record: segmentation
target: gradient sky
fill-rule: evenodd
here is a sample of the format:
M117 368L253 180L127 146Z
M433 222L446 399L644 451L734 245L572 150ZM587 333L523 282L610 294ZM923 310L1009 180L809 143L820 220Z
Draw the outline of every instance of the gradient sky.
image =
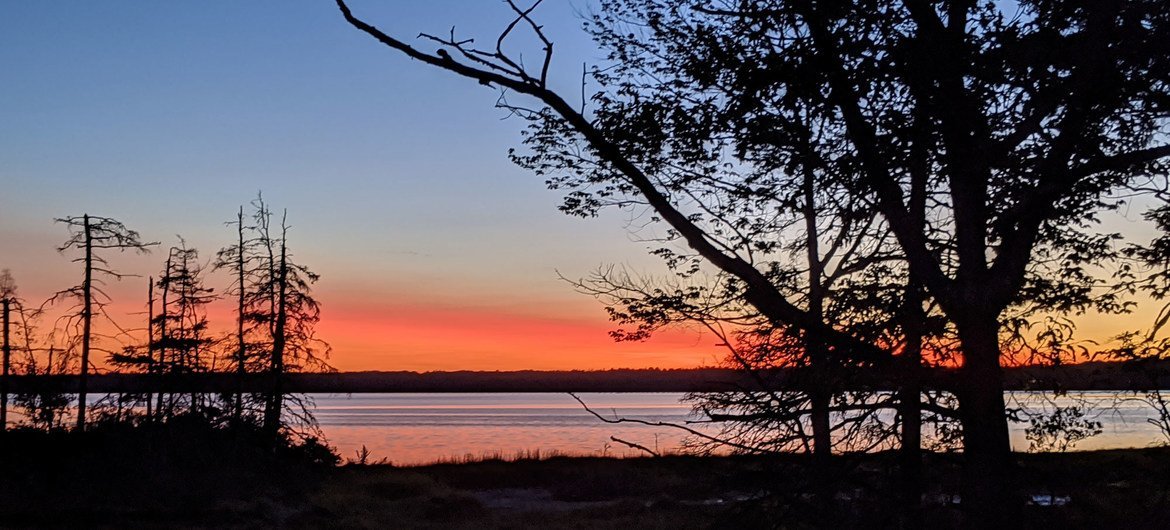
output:
M5 3L0 10L0 266L11 268L25 298L37 302L78 281L79 271L53 249L67 234L52 218L87 213L116 217L148 238L171 246L179 233L207 259L235 237L225 222L261 189L273 207L289 209L291 246L298 260L323 275L316 292L324 308L319 334L334 345L333 365L342 370L587 369L622 367L686 367L712 364L722 355L713 337L679 331L645 343L613 344L605 333L612 328L598 302L578 294L556 276L580 277L609 262L652 273L661 270L639 239L627 229L638 221L616 211L590 221L566 217L556 210L560 195L544 189L542 179L510 164L506 149L519 145L521 122L492 107L499 92L409 60L347 25L330 0L165 2L91 1ZM454 25L459 35L491 42L510 18L504 3L490 0L353 1L355 13L394 35L445 34ZM595 63L601 56L580 29L580 12L591 8L587 0L549 0L535 13L557 46L551 76L568 93L577 93L582 62ZM146 279L132 278L110 287L122 325L140 320ZM1092 316L1080 320L1085 336L1101 337L1145 323L1141 318ZM120 256L113 262L126 273L157 274L164 250L148 258ZM1135 229L1140 208L1111 220L1123 232ZM231 325L230 303L212 308L213 321ZM538 48L520 38L513 49L536 58ZM209 283L222 290L228 279L214 276Z
M150 239L171 245L180 234L206 258L235 237L225 222L260 189L273 207L289 209L291 246L297 259L323 275L316 292L324 307L319 334L334 345L333 365L342 370L521 369L590 369L620 367L687 367L714 363L719 354L714 338L676 332L642 344L614 344L605 333L612 328L598 302L575 292L556 276L581 277L605 262L646 270L658 266L626 229L629 220L616 213L586 222L557 212L558 194L545 190L541 179L509 163L506 149L518 145L521 122L492 107L499 93L403 58L347 25L330 0L249 2L60 2L4 3L0 13L0 267L10 267L26 299L39 302L58 289L78 283L79 271L53 249L67 234L52 218L86 212L118 218ZM450 31L491 40L510 18L502 1L352 2L355 13L400 36ZM552 0L538 11L558 49L553 71L573 87L583 63L599 56L581 31L578 13L589 5ZM131 278L110 287L120 324L133 326L145 297L146 278ZM118 256L113 263L127 273L157 274L163 249L148 257ZM212 308L212 319L229 326L233 317L227 306ZM210 283L221 290L228 279L214 276Z

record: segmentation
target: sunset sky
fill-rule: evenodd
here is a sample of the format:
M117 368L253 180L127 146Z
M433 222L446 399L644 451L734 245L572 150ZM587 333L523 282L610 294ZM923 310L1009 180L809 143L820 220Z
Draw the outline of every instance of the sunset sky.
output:
M522 369L589 369L619 367L687 367L714 363L721 354L712 337L677 332L640 344L614 344L605 332L612 328L598 302L575 292L556 276L580 277L609 262L652 273L658 266L627 228L630 219L617 213L592 220L573 219L557 212L558 194L545 190L541 179L509 163L506 149L518 145L521 122L492 107L499 93L404 59L347 25L331 1L311 1L148 3L87 1L6 4L0 11L0 87L0 267L10 267L25 299L38 304L55 291L79 283L80 270L54 250L68 235L52 218L85 213L115 217L163 246L149 257L117 256L112 262L124 272L143 275L110 285L119 324L130 327L142 319L147 275L159 272L166 247L182 236L207 259L235 236L223 223L261 189L271 205L290 211L290 244L298 260L323 275L315 290L324 307L318 334L334 346L333 366L343 370ZM446 0L422 2L352 2L355 12L400 35L457 32L492 40L509 18L503 2ZM554 71L569 87L579 82L581 64L599 57L579 28L584 2L551 1L538 12L558 48ZM212 320L231 325L230 304L212 308ZM222 291L228 278L214 275L209 284Z
M407 59L347 25L331 0L252 2L33 2L5 4L0 13L0 267L10 268L25 298L38 304L55 291L79 283L80 271L54 249L68 235L52 218L87 213L115 217L163 246L150 257L119 256L112 262L124 272L142 275L110 286L120 324L133 328L142 317L147 275L158 273L167 247L181 235L207 259L235 236L225 223L261 189L272 206L290 211L290 245L298 260L323 275L316 292L324 307L319 335L334 345L333 365L340 370L587 369L626 367L689 367L714 364L722 354L713 336L677 331L643 344L614 344L605 333L612 328L599 302L577 293L556 274L577 279L610 262L651 274L662 270L639 240L654 233L630 233L638 214L614 212L586 221L558 213L559 194L545 190L542 179L509 163L506 149L519 145L521 122L492 107L500 93ZM505 4L495 1L355 2L354 13L398 37L450 31L491 42L510 18ZM557 46L551 75L569 94L579 91L581 64L597 62L601 55L579 28L587 1L550 0L535 13ZM1085 319L1083 332L1101 338L1132 325L1132 317ZM213 321L231 325L230 303L212 308ZM228 278L214 275L209 284L222 291Z

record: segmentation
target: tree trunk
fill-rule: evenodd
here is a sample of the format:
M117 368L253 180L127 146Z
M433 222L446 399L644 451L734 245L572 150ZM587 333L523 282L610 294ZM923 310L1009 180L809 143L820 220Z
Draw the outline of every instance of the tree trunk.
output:
M147 365L148 373L152 375L157 375L154 353L155 346L154 337L154 286L153 277L148 277L148 316L147 325L148 338L147 345L148 361ZM146 416L148 420L153 421L154 417L154 411L152 407L153 393L147 391L146 398Z
M898 397L899 413L901 420L900 466L901 470L901 507L904 528L915 529L922 527L921 501L923 490L922 463L922 419L921 400L922 344L924 337L925 312L923 308L923 294L915 277L912 273L909 277L904 309L901 316L905 339L905 345L901 355L901 384Z
M245 250L243 216L243 206L240 206L238 214L238 242L236 267L238 286L239 284L237 315L237 346L236 371L238 376L233 415L235 423L239 424L243 411L243 380L246 369L246 359L244 325L245 301Z
M287 290L287 253L284 237L282 233L278 284L279 290L277 301L277 306L271 365L273 381L272 393L268 401L265 413L264 428L269 435L275 437L279 430L281 413L283 408L283 392L282 383L284 368L284 354L287 312L286 308Z
M921 388L917 381L907 381L899 391L899 412L902 422L900 454L901 488L901 510L904 528L915 529L922 527L921 501L923 489L921 442L921 430L922 414L920 402L921 396Z
M84 263L85 267L83 289L83 327L81 364L78 385L78 408L76 426L76 431L84 431L86 418L87 380L90 351L92 315L92 285L93 251L92 233L88 215L86 213L83 217L85 237L85 254Z
M169 317L168 296L170 285L171 256L169 254L165 266L164 278L160 278L161 294L161 312L159 317L160 339L159 349L160 371L170 377L170 372L166 364L166 354L168 341L167 322ZM173 395L164 397L164 393L160 391L158 398L158 414L163 417L163 406L165 400L166 408L165 418L169 420L173 415Z
M8 386L10 371L11 354L10 337L10 307L11 303L10 299L6 297L2 301L3 306L2 310L3 326L3 343L2 374L0 374L0 432L6 431L7 426L8 392Z
M829 408L833 392L827 391L831 379L827 373L828 363L827 357L828 349L822 337L811 331L804 331L804 346L812 378L810 397L810 417L814 443L813 448L815 460L821 468L820 476L828 476L826 466L832 454L831 421ZM805 223L805 250L808 267L808 314L821 322L825 321L825 301L828 295L825 283L824 266L819 250L820 230L817 222L816 191L816 175L811 167L805 166L803 171L802 190L804 202L801 212Z
M811 492L814 497L813 507L818 518L829 527L834 526L835 516L833 505L837 476L832 466L831 418L829 409L832 393L821 390L824 379L822 374L814 370L812 389L809 393L810 405L810 422L813 433L813 476L811 484Z
M999 362L1000 352L998 340L999 325L994 315L982 315L966 319L956 319L963 355L958 392L960 418L963 431L964 458L961 502L967 528L1006 528L1018 525L1019 501L1016 497L1009 436L1005 411L1003 375Z
M815 460L820 464L827 462L832 455L831 422L830 411L831 393L814 390L809 393L810 403L810 416L813 435L813 449Z

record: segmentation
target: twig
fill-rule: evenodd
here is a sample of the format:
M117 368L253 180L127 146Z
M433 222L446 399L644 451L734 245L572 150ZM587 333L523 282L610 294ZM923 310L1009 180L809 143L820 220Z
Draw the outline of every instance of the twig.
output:
M582 406L584 410L605 423L613 424L630 423L649 426L673 428L684 431L702 439L731 447L752 453L774 453L776 452L751 446L728 440L721 439L682 425L666 422L654 422L643 420L628 418L607 418L592 410L576 393L570 392L568 394L572 397Z

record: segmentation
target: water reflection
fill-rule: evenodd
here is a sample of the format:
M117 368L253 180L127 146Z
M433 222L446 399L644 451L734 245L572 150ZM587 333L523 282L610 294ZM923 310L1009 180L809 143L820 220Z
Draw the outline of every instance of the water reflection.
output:
M611 440L613 436L663 451L676 450L683 441L685 433L668 427L604 424L586 412L568 394L401 394L315 395L317 418L330 442L346 457L351 457L365 444L374 459L385 457L397 464L419 464L438 460L501 455L507 457L522 453L627 456L639 453ZM625 394L583 394L582 398L599 412L608 415L638 418L653 422L682 423L695 418L688 407L680 402L682 395L673 393L629 393Z
M628 456L642 454L610 440L611 435L661 451L678 451L687 433L667 427L627 424L617 425L605 424L588 414L568 394L550 393L514 394L400 394L316 395L317 417L330 443L338 448L343 457L352 457L364 444L376 459L384 457L397 464L418 464L441 460L536 452L552 454ZM1088 405L1088 418L1102 423L1102 434L1077 443L1076 450L1150 446L1163 440L1158 429L1146 421L1155 411L1146 404L1125 398L1133 393L1107 392L1084 392L1053 398L1051 394L1009 393L1010 404L1036 410L1054 406ZM679 393L643 393L599 394L580 395L595 410L608 416L636 418L653 422L682 423L695 418ZM1012 423L1011 437L1014 449L1024 452L1030 446L1024 435L1027 424Z
M338 449L343 458L352 458L365 445L374 460L385 458L398 465L413 465L438 461L538 453L544 455L640 456L644 453L611 440L612 436L661 452L679 451L688 434L670 427L633 424L607 425L591 415L566 393L481 393L417 394L389 393L385 394L313 394L315 415L329 443ZM1008 406L1034 411L1051 411L1055 407L1081 406L1086 412L1085 419L1100 422L1102 433L1076 443L1074 450L1088 450L1152 446L1167 441L1158 428L1147 420L1156 417L1155 409L1131 392L1072 392L1055 398L1051 393L1011 392L1006 394ZM609 417L681 424L698 419L682 401L682 393L588 393L579 395L594 411ZM1011 423L1011 439L1014 450L1027 451L1030 445L1024 433L1028 423ZM18 408L10 407L9 418L13 425L27 421ZM717 431L708 424L688 424L692 428L715 435ZM90 396L90 405L96 405L104 396ZM887 421L894 412L885 411Z

